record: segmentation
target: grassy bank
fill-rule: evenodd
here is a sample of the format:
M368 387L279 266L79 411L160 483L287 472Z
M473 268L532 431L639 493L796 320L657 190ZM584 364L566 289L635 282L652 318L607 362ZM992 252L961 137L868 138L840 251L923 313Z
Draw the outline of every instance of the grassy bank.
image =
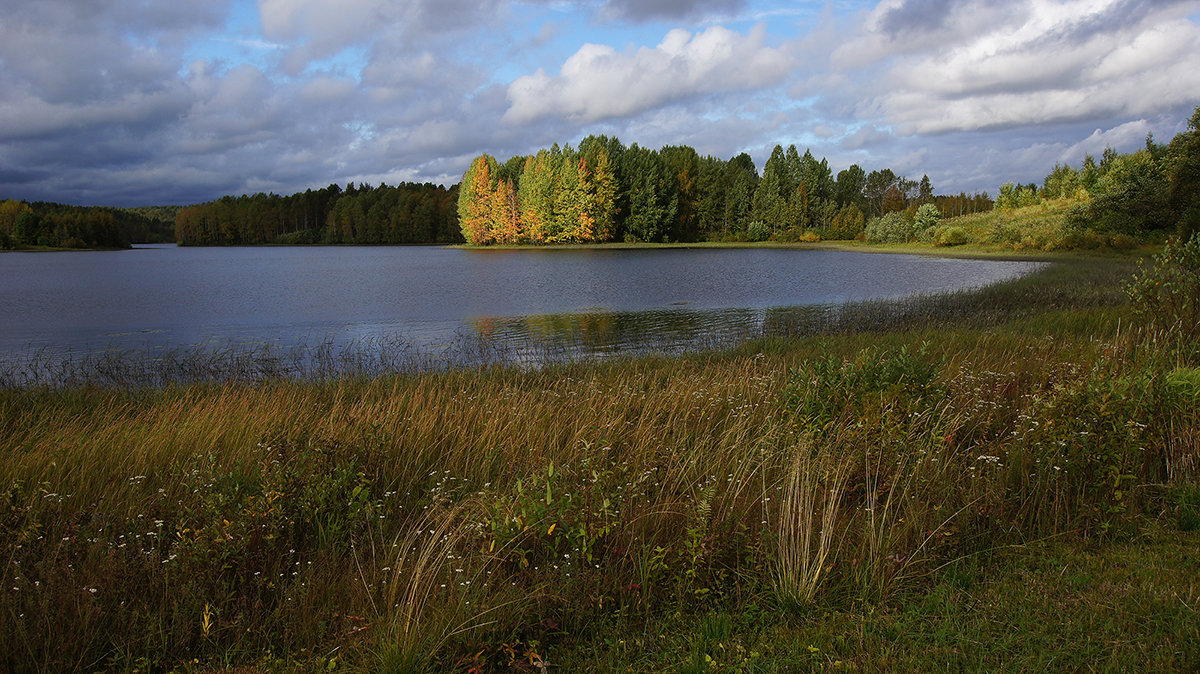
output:
M818 240L814 241L707 241L662 243L622 242L583 244L556 244L552 246L529 244L494 244L486 246L473 246L464 244L450 245L444 247L479 252L499 252L519 250L557 251L565 250L726 249L767 248L807 250L841 250L855 252L931 255L941 257L959 257L985 259L1067 261L1080 260L1080 252L1059 249L1045 250L1034 247L1015 248L1008 245L994 244L984 240L949 247L920 242L906 243L873 243L855 240ZM1087 254L1094 257L1127 258L1136 253L1137 246L1117 250L1106 248L1087 250ZM1150 252L1155 249L1149 246L1141 248L1141 252ZM951 220L957 223L967 216Z
M19 671L361 670L366 671L742 671L995 669L1193 669L1200 665L1196 548L1200 519L1198 382L1193 354L1174 348L1169 333L1140 324L1117 285L1132 272L1127 264L1093 261L1055 268L1022 282L898 305L869 304L779 325L767 337L726 351L551 366L536 372L502 367L387 376L239 383L238 378L160 388L11 388L0 390L0 549L5 566L0 607L0 670Z

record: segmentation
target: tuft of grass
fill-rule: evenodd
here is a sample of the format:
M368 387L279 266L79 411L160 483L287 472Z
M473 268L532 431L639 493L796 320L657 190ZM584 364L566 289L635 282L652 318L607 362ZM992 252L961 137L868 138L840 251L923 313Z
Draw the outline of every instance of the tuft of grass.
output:
M785 476L784 487L776 515L775 532L775 557L772 569L773 586L781 604L799 612L813 603L823 586L827 570L827 564L836 542L842 498L850 472L847 462L825 452L815 455L808 446L801 445L794 452L791 468Z

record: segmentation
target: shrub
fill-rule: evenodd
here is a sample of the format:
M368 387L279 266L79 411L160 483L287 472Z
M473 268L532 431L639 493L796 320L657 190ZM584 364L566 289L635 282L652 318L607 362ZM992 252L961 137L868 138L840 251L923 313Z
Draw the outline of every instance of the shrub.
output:
M293 232L284 233L277 237L275 243L285 245L314 244L320 241L320 235L317 230L307 229Z
M756 220L749 223L747 227L746 233L748 241L758 242L765 241L771 236L771 231L768 225L762 221Z
M1109 240L1109 246L1114 249L1121 250L1127 250L1135 248L1138 244L1138 240L1133 237L1126 234L1114 234Z
M936 226L941 222L942 215L937 206L932 203L927 203L918 208L915 215L914 224L918 231Z
M1161 382L1151 376L1127 377L1096 370L1077 377L1067 378L1035 396L1016 419L1011 435L1013 442L1005 463L1011 465L1006 486L1010 509L1019 513L1028 530L1050 532L1078 528L1085 533L1110 533L1127 528L1143 503L1138 485L1161 480L1161 429L1164 425Z
M865 225L865 216L855 205L851 204L840 209L833 219L829 227L821 234L824 239L854 239L862 235Z
M953 246L965 244L969 241L966 233L961 227L951 226L939 229L934 243L939 246Z
M865 236L867 241L875 243L907 243L916 238L918 230L914 222L909 220L902 212L892 212L878 218L874 218L866 225Z
M1168 347L1178 348L1182 355L1197 356L1200 352L1197 342L1200 337L1200 236L1194 236L1185 243L1176 239L1169 242L1148 267L1143 265L1126 288L1135 317L1148 327L1162 333Z

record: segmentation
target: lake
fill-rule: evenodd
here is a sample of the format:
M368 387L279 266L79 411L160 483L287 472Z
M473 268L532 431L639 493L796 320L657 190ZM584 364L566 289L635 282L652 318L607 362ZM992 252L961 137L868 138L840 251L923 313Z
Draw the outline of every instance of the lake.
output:
M642 343L669 350L723 338L755 334L770 312L796 307L902 297L986 285L1034 271L1043 263L769 248L702 248L474 250L433 247L275 247L183 248L172 245L151 245L123 251L0 254L0 356L40 353L90 353L107 349L146 350L195 346L333 344L388 342L434 351L466 342L500 345L560 344L577 351L581 343L594 352L617 351Z

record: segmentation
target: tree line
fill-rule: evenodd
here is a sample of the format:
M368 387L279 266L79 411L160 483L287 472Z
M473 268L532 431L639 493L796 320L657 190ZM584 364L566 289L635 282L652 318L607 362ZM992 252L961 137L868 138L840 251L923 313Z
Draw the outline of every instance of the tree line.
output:
M313 244L393 244L462 242L456 212L457 189L433 184L404 183L394 186L349 183L345 189L333 183L325 188L286 196L263 194L223 197L218 200L181 209L175 219L176 238L181 245Z
M9 199L0 202L0 249L11 249L30 246L79 249L96 248L129 248L132 243L150 243L171 240L170 226L160 221L126 209L92 206L77 206L46 202L28 202Z
M575 148L557 146L501 162L486 153L473 160L463 177L458 197L458 214L463 236L470 244L577 243L620 241L663 242L667 241L796 239L807 235L828 239L852 239L862 235L867 219L936 202L946 213L967 214L993 208L987 193L935 197L928 175L914 181L887 169L868 172L856 164L834 175L826 159L816 159L809 150L800 155L795 145L775 147L760 175L750 155L743 153L728 160L700 155L690 146L667 146L654 151L607 136L588 136Z
M1058 163L1045 178L1040 190L1036 184L1022 185L1009 182L1001 186L994 206L1001 210L1036 204L1046 199L1075 199L1078 203L1072 208L1071 219L1075 226L1133 236L1139 236L1173 230L1185 240L1200 230L1200 107L1196 107L1190 119L1188 129L1175 135L1167 145L1157 143L1151 135L1147 137L1144 148L1124 155L1110 148L1106 149L1098 161L1089 153L1078 168Z

